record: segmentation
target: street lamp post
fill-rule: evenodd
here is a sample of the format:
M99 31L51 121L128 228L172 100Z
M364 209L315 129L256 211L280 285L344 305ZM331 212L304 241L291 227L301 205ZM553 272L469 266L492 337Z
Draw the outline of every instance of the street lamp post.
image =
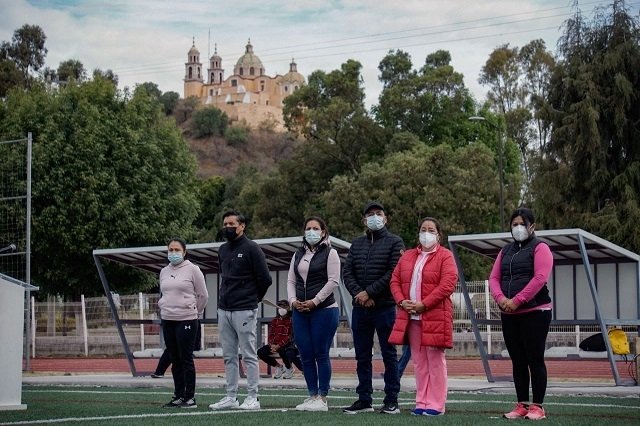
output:
M496 131L498 142L499 178L499 198L500 220L500 231L504 231L504 222L505 224L504 215L504 192L503 157L503 144L501 132L500 128L496 125L484 117L480 116L473 116L469 117L469 121L482 121L486 123Z

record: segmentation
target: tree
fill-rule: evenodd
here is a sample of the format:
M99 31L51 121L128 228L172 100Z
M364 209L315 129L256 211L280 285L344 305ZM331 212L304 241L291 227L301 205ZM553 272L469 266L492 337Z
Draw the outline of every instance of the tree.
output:
M175 109L179 102L180 96L177 92L171 91L162 93L160 97L160 101L162 104L166 115L172 115Z
M14 31L12 38L11 43L3 42L0 48L0 56L12 61L21 74L23 83L28 87L31 85L32 73L37 72L44 64L45 57L48 51L45 47L46 36L43 31L39 26L26 24Z
M192 122L191 129L196 138L200 138L210 136L220 136L224 135L228 124L228 119L227 114L215 107L208 107L206 108L195 111Z
M143 91L149 96L155 99L159 100L162 93L157 84L152 82L145 82L140 84L136 85L134 92L139 91Z
M559 43L559 59L550 83L548 101L545 107L549 113L552 130L551 138L540 161L540 169L534 183L536 204L542 220L550 227L582 227L636 252L640 251L640 228L636 225L640 217L640 127L640 27L638 17L630 14L622 0L614 0L608 8L598 8L591 21L585 20L579 12L565 23L564 31Z
M70 59L60 63L57 69L57 75L58 79L62 82L81 82L86 80L87 76L86 70L83 65L79 60L74 59Z
M193 221L199 211L194 185L196 164L173 121L166 118L158 101L141 94L135 94L130 98L123 96L110 81L99 79L75 85L70 85L51 93L37 86L30 91L12 91L3 104L4 114L0 115L0 138L14 139L32 131L34 135L33 159L33 202L32 249L33 281L39 284L45 292L73 297L99 294L101 287L91 254L94 249L164 244L169 237L177 235L190 239L194 236ZM140 291L154 286L157 278L147 273L136 273L108 263L105 267L119 292Z
M96 68L93 72L93 79L105 79L109 81L115 86L117 87L118 83L118 76L110 69L104 71L98 68Z

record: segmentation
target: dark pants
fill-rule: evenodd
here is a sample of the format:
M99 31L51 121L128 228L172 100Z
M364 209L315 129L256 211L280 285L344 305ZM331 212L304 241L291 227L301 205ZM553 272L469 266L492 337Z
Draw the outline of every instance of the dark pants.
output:
M354 306L352 312L352 330L357 366L358 384L356 391L361 401L371 404L373 391L372 380L372 355L374 332L378 335L383 361L385 367L384 378L385 385L384 390L385 394L384 403L397 403L397 398L400 387L400 380L398 374L398 365L397 354L395 345L387 343L396 317L396 307L392 306L376 309L370 309Z
M291 368L292 364L296 366L298 370L303 371L297 348L293 345L286 345L278 350L278 354L282 360L284 365L287 369ZM276 367L278 363L273 355L271 351L270 345L264 345L263 347L259 348L257 352L258 358L265 362L267 364L272 367Z
M530 382L533 396L532 402L538 404L543 403L547 385L547 371L544 359L545 345L552 315L549 309L544 311L535 311L523 314L501 314L502 327L504 339L512 364L512 373L518 402L529 402L529 384Z
M196 375L193 354L199 321L197 320L179 321L162 320L163 334L167 350L171 356L172 370L171 368L174 384L174 396L180 398L189 399L194 397L195 391Z
M171 364L171 357L169 352L166 348L160 357L156 368L154 373L157 375L163 375Z

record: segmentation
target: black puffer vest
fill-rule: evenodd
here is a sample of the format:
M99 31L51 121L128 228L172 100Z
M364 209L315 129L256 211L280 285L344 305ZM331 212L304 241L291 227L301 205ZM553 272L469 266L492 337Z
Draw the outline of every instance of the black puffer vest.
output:
M534 275L534 254L536 246L542 242L535 237L531 237L523 242L514 242L506 246L502 250L501 273L501 289L504 295L508 298L512 298L522 291ZM546 283L535 296L535 297L526 303L520 305L518 309L527 309L552 302L551 301Z
M318 249L310 261L306 284L298 271L298 266L305 252L304 248L298 250L295 254L294 270L296 277L296 298L301 301L312 300L328 281L327 266L328 259L331 248L323 243ZM335 303L335 299L332 293L316 307L322 308Z

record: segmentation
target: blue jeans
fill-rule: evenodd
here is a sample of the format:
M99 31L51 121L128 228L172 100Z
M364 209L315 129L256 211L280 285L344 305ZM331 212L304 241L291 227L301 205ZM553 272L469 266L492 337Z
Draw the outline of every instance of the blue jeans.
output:
M396 307L392 306L375 309L370 309L354 306L352 312L352 330L357 366L358 384L356 391L361 401L371 404L373 391L372 380L372 355L374 332L378 335L382 356L385 368L384 377L385 386L384 390L385 394L384 403L397 403L397 398L400 387L400 380L398 374L398 365L397 354L395 345L387 343L396 317Z
M338 308L322 308L302 313L294 310L292 318L295 341L299 351L304 375L310 397L317 395L324 396L328 395L330 385L331 371L329 352L338 324Z
M410 345L408 344L404 344L402 348L402 354L399 360L398 361L398 374L399 378L403 378L402 377L407 365L411 358L411 352Z

